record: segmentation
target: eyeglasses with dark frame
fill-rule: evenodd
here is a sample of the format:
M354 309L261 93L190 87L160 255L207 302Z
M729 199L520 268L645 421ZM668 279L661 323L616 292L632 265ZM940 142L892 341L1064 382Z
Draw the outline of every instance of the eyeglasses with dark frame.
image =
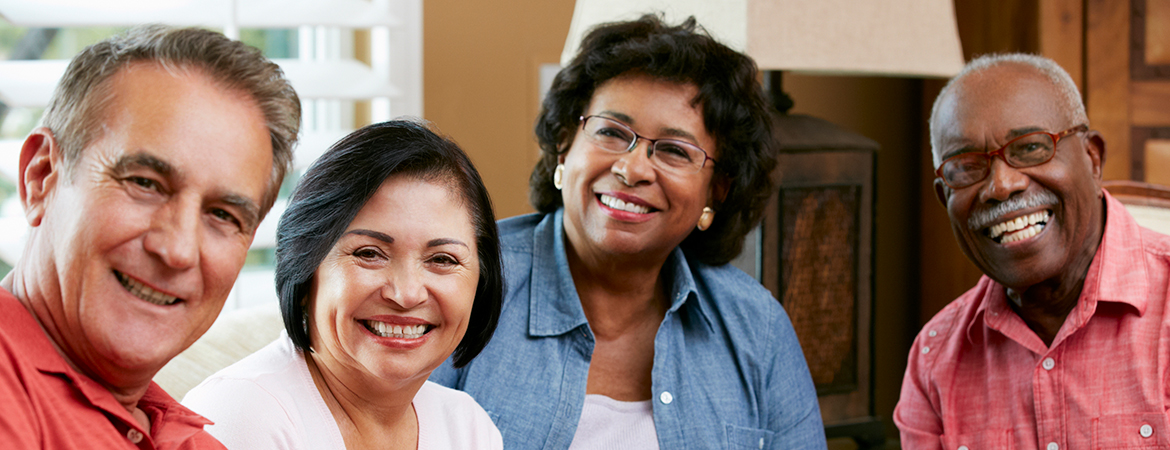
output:
M598 148L614 154L628 153L636 148L639 140L648 141L647 156L657 167L674 173L685 174L697 173L705 167L706 161L710 160L714 165L718 161L708 156L706 151L694 144L674 139L651 139L637 134L626 124L605 116L592 115L579 117L585 136Z
M989 176L992 160L998 155L1012 168L1025 168L1045 164L1054 157L1057 145L1064 136L1089 130L1085 123L1057 133L1039 131L1025 134L1011 140L993 152L970 152L958 154L946 159L938 168L935 173L950 189L961 189L981 182Z

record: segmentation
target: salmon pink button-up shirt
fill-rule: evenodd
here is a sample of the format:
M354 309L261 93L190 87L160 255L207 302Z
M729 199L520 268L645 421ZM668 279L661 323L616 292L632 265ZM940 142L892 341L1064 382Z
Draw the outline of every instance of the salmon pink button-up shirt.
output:
M912 348L900 398L894 414L904 449L947 449L951 450L1012 449L1074 450L1085 449L1170 449L1167 378L1170 361L1170 317L1167 313L1167 287L1170 271L1170 237L1139 227L1122 205L1106 193L1106 226L1102 241L1089 269L1080 298L1049 348L1008 305L1004 287L984 276L975 287L943 309L921 330Z

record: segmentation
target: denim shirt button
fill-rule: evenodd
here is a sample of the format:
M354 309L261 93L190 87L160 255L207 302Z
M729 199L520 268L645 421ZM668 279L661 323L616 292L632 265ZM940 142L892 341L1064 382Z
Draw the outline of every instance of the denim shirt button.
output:
M673 395L668 391L663 391L660 395L659 400L664 404L668 404L672 403L673 399Z

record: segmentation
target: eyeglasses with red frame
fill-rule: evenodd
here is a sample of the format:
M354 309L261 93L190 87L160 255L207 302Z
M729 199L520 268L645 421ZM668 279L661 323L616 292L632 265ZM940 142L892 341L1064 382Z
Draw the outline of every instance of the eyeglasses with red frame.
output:
M1036 166L1049 162L1056 154L1056 146L1062 138L1071 134L1087 131L1088 127L1085 123L1057 133L1039 131L1025 134L1011 140L1001 147L992 152L969 152L955 155L945 160L936 170L936 176L940 178L952 189L961 189L978 183L989 177L992 160L998 155L1012 168L1023 168Z

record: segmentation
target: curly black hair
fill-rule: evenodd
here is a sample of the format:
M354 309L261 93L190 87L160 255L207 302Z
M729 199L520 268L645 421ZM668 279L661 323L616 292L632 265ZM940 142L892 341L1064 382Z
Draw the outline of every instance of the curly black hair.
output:
M542 155L530 177L530 202L539 212L553 212L563 205L562 195L552 183L552 174L560 156L566 151L580 125L580 120L596 89L609 80L628 74L636 74L676 83L696 85L698 92L692 103L701 107L706 129L715 140L719 157L715 174L730 187L721 202L715 206L717 213L711 226L706 232L693 232L680 244L684 251L708 265L726 264L741 252L745 235L759 222L772 191L772 172L776 164L776 148L772 139L770 107L757 77L757 66L752 59L721 44L707 34L692 16L677 26L667 26L659 16L648 14L634 21L605 24L590 31L583 40L578 53L569 64L557 74L545 99L535 129Z

